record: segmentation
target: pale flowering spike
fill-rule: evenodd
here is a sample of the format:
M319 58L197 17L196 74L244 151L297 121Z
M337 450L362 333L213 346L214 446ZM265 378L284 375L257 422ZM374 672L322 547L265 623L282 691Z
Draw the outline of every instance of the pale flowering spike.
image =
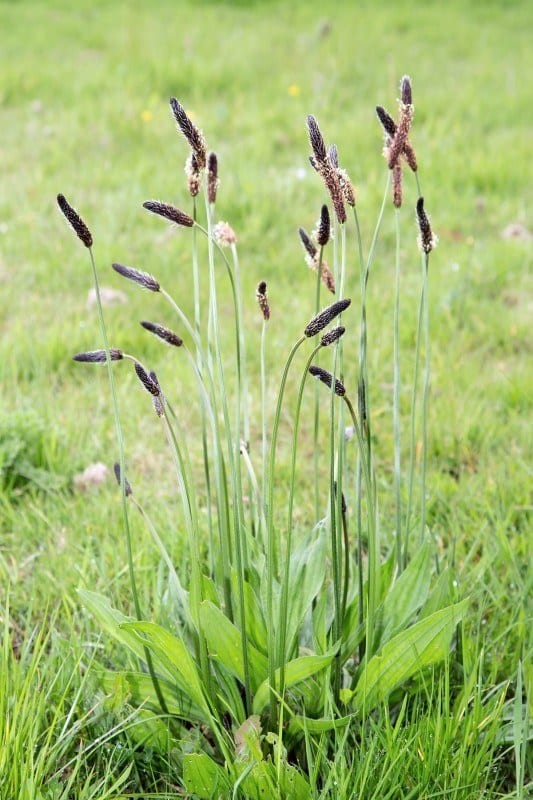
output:
M413 117L414 110L412 105L405 105L401 104L400 114L400 118L395 135L390 144L388 152L388 166L392 170L403 151L408 138L410 128Z
M185 164L185 172L188 184L188 190L191 197L196 197L199 193L201 185L201 176L200 171L195 153L191 152Z
M151 291L156 292L160 292L160 284L153 275L135 268L117 263L113 263L112 268L118 273L124 277Z
M213 227L213 238L218 245L222 247L229 247L233 245L238 241L235 233L231 226L226 222L220 221Z
M393 168L392 173L392 183L393 199L393 203L396 208L401 208L403 196L402 191L402 167L400 161L398 161Z

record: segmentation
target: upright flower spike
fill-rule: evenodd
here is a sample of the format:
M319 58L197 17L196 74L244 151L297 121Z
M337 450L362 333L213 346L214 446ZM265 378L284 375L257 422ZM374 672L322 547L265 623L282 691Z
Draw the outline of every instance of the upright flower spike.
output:
M429 219L424 208L424 201L423 197L419 197L417 202L416 211L419 230L418 242L418 246L422 253L428 254L435 248L438 242L438 238L432 231Z
M346 221L346 213L344 205L344 196L342 187L337 173L337 169L333 164L326 150L325 144L317 122L314 116L309 115L307 119L307 124L310 142L313 153L311 163L315 170L320 174L329 193L339 223L342 224Z
M256 292L257 301L265 322L270 319L270 308L268 300L267 291L267 285L265 281L261 281L258 285Z
M393 203L396 208L400 208L402 204L403 195L402 190L402 167L400 162L398 161L395 165L392 172L392 181L393 199Z
M57 202L60 209L68 222L80 240L87 248L91 248L93 243L92 235L87 226L80 216L68 202L63 194L57 194Z
M322 205L320 217L317 224L316 233L316 240L318 245L322 247L326 246L330 238L331 232L331 225L328 207L324 204Z
M207 161L207 194L208 202L212 204L216 203L216 196L219 185L218 172L218 162L216 154L214 152L210 152Z
M176 98L170 97L170 103L171 109L177 124L179 130L187 141L191 148L196 158L198 169L203 169L206 164L206 145L204 137L201 131L195 126L186 113L183 107Z
M414 107L410 104L405 105L401 102L400 107L400 118L395 135L390 144L388 155L388 167L392 170L403 152L407 141L414 112Z

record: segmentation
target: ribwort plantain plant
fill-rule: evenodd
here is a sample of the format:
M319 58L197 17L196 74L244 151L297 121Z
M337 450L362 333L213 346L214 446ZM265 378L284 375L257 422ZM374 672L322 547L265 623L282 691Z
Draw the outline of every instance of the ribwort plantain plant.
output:
M307 117L311 165L322 179L334 213L323 203L315 234L299 231L308 262L318 275L309 297L315 313L308 323L302 312L301 335L289 348L281 370L271 424L266 360L269 328L279 311L275 303L272 315L265 281L258 275L257 299L262 320L259 387L248 386L246 341L236 234L227 222L217 222L220 178L217 158L179 101L169 101L179 130L190 147L186 168L191 214L163 201L146 201L143 208L183 228L190 240L193 281L193 318L176 302L160 276L114 262L113 269L125 279L165 298L179 325L141 321L143 328L174 349L179 369L191 371L197 387L201 430L188 435L155 372L107 338L90 231L62 194L58 206L90 254L104 348L74 355L77 362L108 363L119 453L115 472L121 491L127 554L136 618L127 617L100 596L84 590L80 596L105 630L135 654L138 668L119 674L134 703L145 706L179 743L181 730L197 727L201 751L183 756L183 781L188 792L209 798L208 786L216 786L221 797L308 797L316 777L306 774L315 737L332 744L344 728L361 726L380 704L395 703L397 689L417 693L429 666L448 657L467 600L455 599L450 570L440 563L433 569L433 547L425 519L428 399L430 386L428 285L429 257L436 243L420 192L418 165L409 136L414 114L410 78L403 77L398 123L381 106L376 110L384 131L387 171L383 201L366 256L360 230L356 192L334 145L327 147L316 117ZM174 465L188 544L188 571L177 571L168 543L158 531L130 485L114 384L119 363L132 363L138 379L151 398ZM372 432L380 423L372 418L373 377L370 371L367 293L387 204L394 209L396 237L392 416L394 433L394 520L381 518L379 499L384 483L376 473ZM399 318L401 291L400 233L404 205L416 207L423 270L412 389L410 428L406 438L401 428ZM127 506L139 513L156 545L169 578L176 621L172 631L154 621L137 593ZM309 376L316 377L312 431L314 474L311 487L313 524L304 531L294 518L302 406L309 389ZM281 500L278 443L289 375L300 370L291 433L288 489ZM219 312L219 295L229 291L232 307L233 351L229 355ZM401 179L404 162L416 176L416 204ZM207 242L207 276L200 268L200 236ZM409 217L408 260L416 251L416 237ZM402 470L401 455L405 437L410 448L408 471ZM200 303L201 281L206 281L209 300L206 314ZM250 393L258 397L259 423L250 414ZM417 427L422 431L420 469L415 458ZM198 489L194 466L201 461L204 485ZM352 386L347 367L357 361L358 379ZM234 364L235 393L229 393L229 364ZM423 390L418 389L421 355L425 356ZM337 298L321 310L324 290ZM102 682L109 689L118 676L108 672ZM200 497L205 497L205 515L199 515Z

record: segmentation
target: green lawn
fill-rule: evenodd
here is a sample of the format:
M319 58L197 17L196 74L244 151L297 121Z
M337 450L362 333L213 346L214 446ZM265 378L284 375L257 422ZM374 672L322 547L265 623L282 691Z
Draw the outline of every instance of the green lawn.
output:
M150 364L167 387L185 430L198 424L193 379L177 371L175 355L148 337L137 323L146 317L173 323L165 304L125 283L110 267L113 260L155 273L192 315L189 231L171 229L146 215L141 202L154 197L191 210L183 171L186 149L169 113L168 96L180 99L219 156L220 180L217 216L231 223L239 239L252 409L258 414L260 324L254 296L258 280L267 280L272 308L267 363L273 393L287 352L315 310L315 281L303 258L297 227L312 230L326 195L308 162L307 114L314 114L358 189L357 207L366 248L370 242L387 175L375 105L382 104L395 116L399 78L407 72L413 80L415 116L411 139L419 157L421 188L440 244L431 257L429 283L432 364L426 519L440 560L457 564L458 593L472 599L462 627L463 660L476 680L468 697L450 699L436 677L424 700L397 723L397 709L370 720L355 761L347 755L314 797L461 797L527 797L527 756L522 766L518 734L526 708L533 712L533 675L530 659L531 443L531 312L530 127L530 8L526 2L402 2L103 2L0 2L0 291L2 403L0 417L0 619L4 639L0 659L0 796L1 800L178 796L179 757L144 741L144 729L117 698L103 702L95 664L121 665L126 655L101 632L76 595L79 587L103 593L126 614L132 610L119 495L113 479L82 493L73 480L88 464L118 459L106 371L72 363L73 353L102 347L96 309L86 307L92 280L88 255L67 229L55 205L57 192L63 192L90 225L102 284L124 292L126 302L105 310L110 342ZM392 396L394 216L386 215L369 282L369 368L384 553L392 546L394 526ZM174 523L180 512L164 440L131 368L120 363L115 373L131 481L179 566L186 568L185 536ZM406 372L412 367L420 261L411 246L416 237L414 180L406 174L402 242L401 346ZM161 597L165 571L141 520L134 518L134 557L143 604L157 620L167 612ZM300 531L310 522L311 405L304 407L295 515ZM347 324L346 385L357 389L358 307ZM280 486L287 479L291 415L281 419ZM359 301L359 267L352 247L346 269L346 294ZM400 396L401 418L408 424L410 395L407 385ZM225 323L231 310L226 286L219 297ZM199 447L192 447L194 473L201 478ZM234 330L223 324L222 345L230 347ZM511 223L523 226L515 237L501 235ZM294 405L297 387L290 384L286 406ZM107 733L122 722L125 729L108 742ZM260 427L252 415L252 435L259 441Z

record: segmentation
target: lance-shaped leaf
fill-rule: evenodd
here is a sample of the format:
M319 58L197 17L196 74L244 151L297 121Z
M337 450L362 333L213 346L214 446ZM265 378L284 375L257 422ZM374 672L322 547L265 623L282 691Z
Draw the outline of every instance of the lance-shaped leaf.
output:
M360 710L364 708L368 711L387 698L392 691L417 674L424 668L445 658L450 649L452 637L456 626L463 616L469 601L466 600L438 611L398 634L385 645L381 653L372 657L360 675L354 695L355 708Z
M285 689L291 688L330 666L337 651L337 647L322 655L302 656L288 662L285 666ZM253 709L254 713L259 714L264 710L268 703L270 698L270 690L269 681L265 680L258 689L253 701ZM280 674L279 668L275 673L276 677L276 684L279 684Z

